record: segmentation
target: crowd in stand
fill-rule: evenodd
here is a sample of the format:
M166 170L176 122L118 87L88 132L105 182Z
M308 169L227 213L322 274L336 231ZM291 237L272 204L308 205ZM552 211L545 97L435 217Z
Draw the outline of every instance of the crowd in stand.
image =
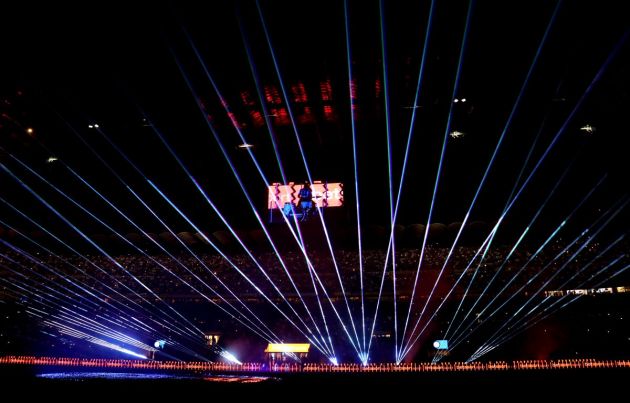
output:
M302 252L283 252L281 261L275 253L243 253L224 256L217 254L201 253L145 255L139 253L113 256L33 254L27 256L25 252L5 249L0 251L0 273L7 278L19 276L16 272L29 276L38 276L56 282L63 277L108 293L107 286L128 294L130 287L140 293L146 292L130 277L134 277L162 296L176 300L194 300L201 297L191 286L216 299L210 289L216 289L223 295L227 293L221 282L242 298L259 298L258 292L251 285L250 281L270 296L277 298L274 285L288 298L297 298L295 287L306 297L313 294L313 281L322 282L333 297L340 297L339 277L343 281L346 294L351 296L359 293L359 253L355 250L337 250L334 261L326 250L308 253L309 263ZM460 283L464 286L475 276L475 287L470 289L473 294L498 273L495 280L497 286L507 282L523 268L513 287L517 287L528 278L544 269L541 279L545 279L567 262L571 251L554 260L565 245L559 242L551 244L531 261L532 253L517 250L509 256L510 247L492 247L481 261L475 248L459 247L450 252L449 248L430 245L425 248L421 269L422 276L434 278L444 269L441 281L447 285L452 285L461 277ZM363 250L361 254L365 293L368 298L376 296L385 271L385 284L392 284L392 261L385 264L387 255L384 250ZM419 264L420 249L398 249L396 253L396 278L399 296L410 295ZM600 246L593 244L561 270L574 276L579 273L582 266L598 253ZM391 293L389 285L384 292L385 299ZM554 280L560 284L565 276L560 275ZM579 283L580 276L572 279Z

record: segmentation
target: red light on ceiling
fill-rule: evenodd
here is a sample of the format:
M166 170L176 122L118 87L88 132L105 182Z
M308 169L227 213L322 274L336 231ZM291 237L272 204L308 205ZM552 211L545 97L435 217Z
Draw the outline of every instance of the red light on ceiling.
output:
M375 84L375 97L379 99L382 93L382 82L380 79L376 79Z
M294 102L299 103L306 103L308 99L307 96L304 84L301 82L296 83L298 84L292 85L291 89L294 96Z
M275 110L274 114L276 115L275 119L275 123L278 125L288 125L290 122L287 110L284 108L280 108Z
M200 108L205 111L206 109L206 104L204 100L200 98L198 98L197 101Z
M278 105L282 103L282 100L276 87L272 86L265 86L264 88L265 98L268 103L274 105Z
M354 79L352 79L350 85L351 99L357 99L357 89L356 80Z
M229 118L234 126L235 127L240 129L244 127L241 123L239 123L237 119L235 114L232 112L227 112L227 114Z
M265 97L266 101L270 104L273 104L273 98L271 94L270 88L267 86L266 85L264 89Z
M250 117L255 127L258 128L262 127L265 123L262 114L258 111L253 110L249 112Z
M330 105L324 105L323 109L324 115L324 119L329 122L336 121L336 116L334 112L333 107Z
M332 88L330 80L325 80L320 83L320 89L321 97L322 101L332 101Z
M311 107L304 107L304 113L298 117L298 122L301 124L311 124L315 122Z
M241 91L240 94L243 105L248 106L253 106L255 105L255 101L253 100L249 91Z

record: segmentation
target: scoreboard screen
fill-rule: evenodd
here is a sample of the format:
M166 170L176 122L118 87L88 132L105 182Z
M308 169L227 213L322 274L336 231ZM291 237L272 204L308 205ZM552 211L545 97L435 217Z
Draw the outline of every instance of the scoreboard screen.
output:
M316 207L320 208L335 207L343 206L344 202L343 191L343 184L338 182L330 183L318 181L314 181L311 185L313 201ZM274 183L268 186L268 201L267 205L269 210L282 209L286 203L297 205L299 201L299 191L303 188L303 184L290 182L288 184Z

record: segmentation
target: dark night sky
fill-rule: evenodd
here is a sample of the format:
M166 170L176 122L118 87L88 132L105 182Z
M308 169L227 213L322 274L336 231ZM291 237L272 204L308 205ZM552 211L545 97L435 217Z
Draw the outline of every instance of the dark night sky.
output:
M88 124L97 122L115 144L125 151L136 165L205 228L216 229L217 221L142 117L142 110L155 128L159 128L211 197L235 225L251 226L254 218L175 63L177 57L212 118L221 139L259 210L264 212L265 186L244 152L238 149L239 139L186 40L184 29L192 38L236 117L270 181L281 181L266 127L256 128L248 113L260 107L239 28L241 23L263 86L279 87L254 1L217 1L201 6L196 2L78 5L50 4L36 7L25 2L4 8L0 32L3 39L0 95L13 102L5 107L1 145L111 222L122 225L102 203L78 184L59 163L46 164L51 151L151 229L151 220L104 165L87 149L77 135L95 149L123 179L151 202L175 227L186 228L121 156ZM457 95L468 101L453 106L452 129L464 132L464 138L449 139L433 221L461 221L492 153L556 4L548 1L496 2L478 1L474 6ZM511 126L473 214L474 219L493 221L498 217L539 128L543 125L527 171L534 165L629 26L620 2L563 2ZM297 125L314 178L347 183L347 219L353 218L352 158L343 2L261 1L261 5L287 89L302 82L309 100L303 105L291 104L298 112L306 105L313 110L313 123ZM630 104L630 43L625 41L545 161L510 218L514 223L527 221L576 154L575 163L545 212L550 224L565 216L604 174L610 175L576 220L577 226L591 222L597 209L606 209L627 192L627 111ZM401 207L401 223L425 222L448 114L468 2L437 1ZM365 221L384 223L388 216L386 140L384 97L376 95L376 83L383 84L377 1L349 1L353 68L357 84L357 133L361 199ZM415 89L430 1L385 2L385 26L394 180L399 180ZM304 181L305 174L291 126L273 125L289 180ZM4 173L0 177L2 196L30 213L49 220L51 216ZM72 218L80 220L72 208L3 154L0 160ZM334 99L328 103L321 99L320 84L330 79ZM20 226L26 224L2 205L2 217ZM241 91L249 91L255 104L243 106ZM330 104L337 118L327 122L323 109ZM588 123L597 129L590 135L578 129ZM35 140L19 130L35 127Z

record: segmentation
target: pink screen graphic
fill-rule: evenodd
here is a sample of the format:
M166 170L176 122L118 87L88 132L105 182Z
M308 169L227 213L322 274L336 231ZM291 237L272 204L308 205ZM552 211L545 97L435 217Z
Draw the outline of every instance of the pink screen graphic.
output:
M338 207L343 206L343 183L322 183L316 182L311 185L313 200L318 208L326 207ZM290 203L297 205L299 198L298 194L303 185L290 182L287 186L279 183L275 183L268 187L268 209L282 209L285 203Z

